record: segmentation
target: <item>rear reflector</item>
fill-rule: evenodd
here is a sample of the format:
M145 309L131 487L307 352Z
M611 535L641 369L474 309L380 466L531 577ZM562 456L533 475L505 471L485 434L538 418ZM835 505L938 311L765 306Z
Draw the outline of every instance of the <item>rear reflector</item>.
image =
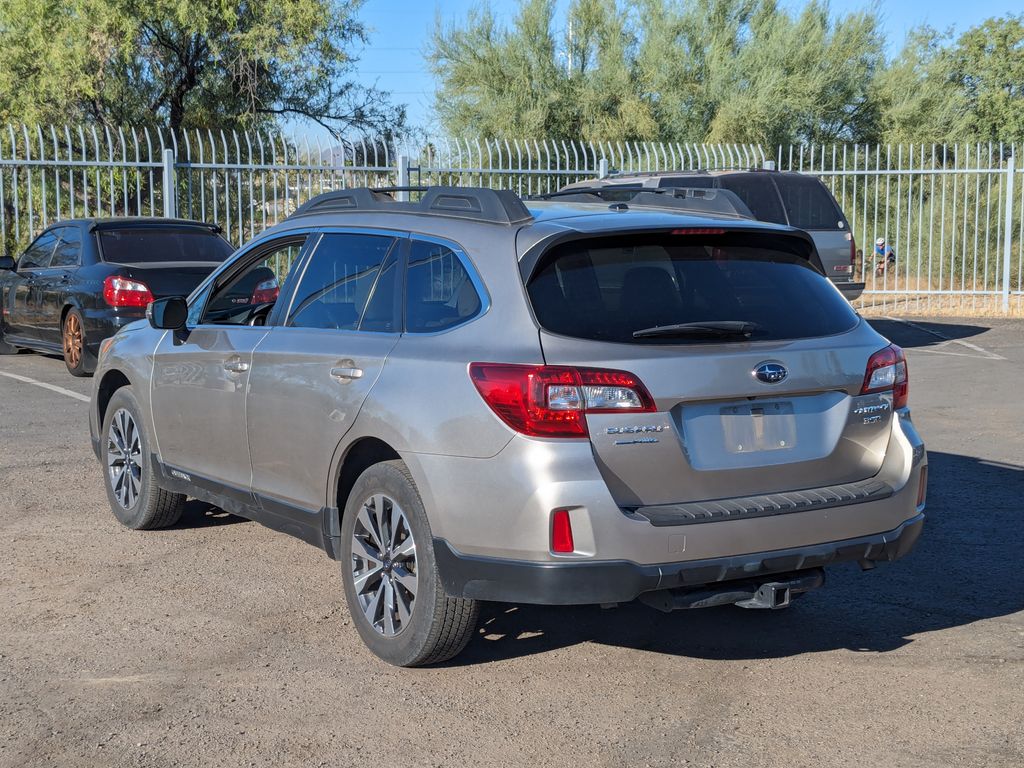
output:
M155 299L147 285L141 282L118 276L111 275L105 279L103 287L103 298L110 307L146 307Z
M892 390L893 396L893 409L906 407L908 399L909 382L907 364L903 350L894 344L875 352L868 361L863 385L860 395Z
M927 491L927 465L920 468L919 485L916 505L919 507L925 503Z
M517 432L534 437L583 438L588 436L585 415L589 413L638 412L654 412L656 408L651 395L635 375L624 371L553 366L492 363L472 363L469 368L470 377L486 403L500 419Z
M568 510L564 509L559 509L554 511L552 518L551 545L552 552L559 553L572 553L574 550L574 544L570 518Z

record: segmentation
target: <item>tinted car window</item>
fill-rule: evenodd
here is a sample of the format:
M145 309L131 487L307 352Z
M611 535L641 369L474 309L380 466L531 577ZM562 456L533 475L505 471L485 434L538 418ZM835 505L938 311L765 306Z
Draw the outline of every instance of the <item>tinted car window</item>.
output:
M69 267L81 265L81 235L79 227L65 227L57 230L58 240L51 264L54 267Z
M786 224L787 220L776 189L769 174L727 174L718 178L719 186L733 192L743 201L758 220L782 224Z
M218 287L205 306L202 322L208 324L244 325L248 324L263 325L269 316L298 260L305 237L291 237L268 246L269 250L262 250L258 258L223 286ZM191 313L189 322L194 322Z
M410 332L436 332L453 327L475 316L481 309L482 301L465 267L454 251L443 245L422 241L412 241L410 252L406 294L406 330Z
M24 269L43 268L49 265L57 240L56 231L50 230L40 235L22 255L18 262L18 269Z
M232 246L213 231L199 227L189 228L155 227L118 229L104 229L99 232L100 249L102 258L105 262L133 264L168 262L222 262L232 253Z
M705 175L700 176L678 177L661 177L659 180L659 187L703 188L711 188L715 185L712 177Z
M393 257L389 259L396 242L395 238L376 235L346 234L324 234L311 257L297 290L289 326L346 330L394 330L394 294L396 282L396 269Z
M778 188L791 224L802 229L829 230L839 229L839 223L844 218L832 196L818 178L805 176L781 174L775 177L775 182Z
M854 328L858 318L843 297L782 238L730 233L719 235L667 238L663 234L628 238L599 238L565 244L544 257L528 284L528 293L538 321L548 331L578 338L629 343L704 343L721 339L671 337L634 339L633 332L659 326L714 321L741 321L755 324L752 341L790 339L830 335Z

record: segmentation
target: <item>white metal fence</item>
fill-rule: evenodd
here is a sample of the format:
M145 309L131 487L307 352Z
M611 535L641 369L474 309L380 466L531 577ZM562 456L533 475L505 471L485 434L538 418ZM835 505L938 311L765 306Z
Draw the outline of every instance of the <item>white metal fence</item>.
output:
M864 257L857 260L856 274L867 286L864 302L884 310L969 308L1000 313L1024 311L1024 170L1012 145L988 144L873 146L855 145L813 145L766 148L754 145L615 142L440 140L398 147L371 140L340 141L254 132L192 131L178 134L151 128L113 130L102 127L0 126L0 240L8 250L18 251L44 226L63 218L97 216L174 215L217 222L235 243L243 242L291 213L300 203L321 192L343 187L418 184L459 184L511 188L524 195L555 191L565 184L611 172L638 172L711 168L750 168L772 160L780 170L794 170L818 176L828 185L845 212ZM897 264L876 271L871 249L877 237L885 237L897 253Z

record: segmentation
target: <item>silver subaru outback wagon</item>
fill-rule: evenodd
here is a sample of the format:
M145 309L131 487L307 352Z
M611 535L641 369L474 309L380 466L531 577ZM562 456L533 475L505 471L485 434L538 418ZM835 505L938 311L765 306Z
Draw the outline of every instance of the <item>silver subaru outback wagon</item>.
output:
M396 665L443 662L460 652L474 633L480 600L546 604L615 604L638 599L663 611L727 604L774 610L823 583L823 566L848 560L867 568L907 554L923 528L927 457L907 407L908 373L904 353L865 324L825 276L808 234L655 196L609 206L606 202L524 202L510 192L468 188L428 188L412 203L367 188L324 193L238 251L187 298L162 298L148 306L148 319L127 327L102 345L90 412L91 434L114 516L131 529L174 525L188 496L308 541L340 562L344 592L357 629L373 653Z

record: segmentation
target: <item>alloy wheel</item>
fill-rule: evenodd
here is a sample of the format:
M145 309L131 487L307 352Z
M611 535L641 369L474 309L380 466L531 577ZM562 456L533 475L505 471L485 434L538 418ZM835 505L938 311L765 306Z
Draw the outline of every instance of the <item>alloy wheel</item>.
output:
M113 416L108 433L107 446L107 463L110 483L114 495L120 506L126 510L131 509L137 501L141 491L142 459L141 437L136 423L130 413L124 409L119 409Z
M386 637L392 637L401 632L409 623L417 593L416 543L407 516L395 500L384 494L376 494L364 501L359 510L352 534L352 576L358 603L366 618L375 630Z
M63 343L64 354L69 367L74 368L78 366L82 356L83 340L81 321L76 313L72 312L67 317L64 324Z

